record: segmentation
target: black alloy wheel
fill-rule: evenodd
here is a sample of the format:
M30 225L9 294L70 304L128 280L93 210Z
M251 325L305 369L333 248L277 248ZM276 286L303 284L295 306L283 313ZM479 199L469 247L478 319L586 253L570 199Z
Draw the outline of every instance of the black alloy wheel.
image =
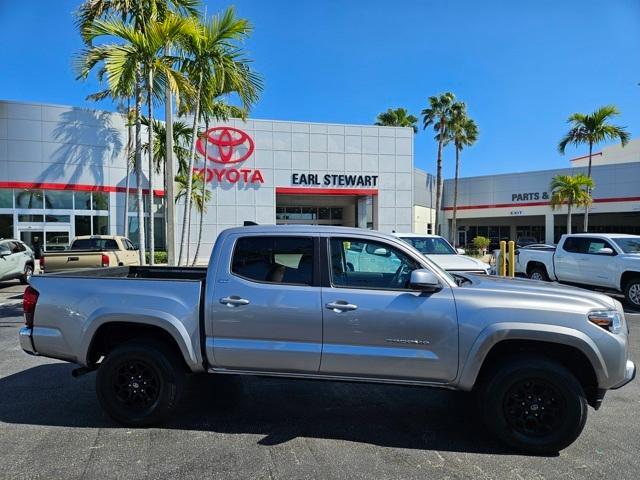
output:
M108 353L99 366L96 377L96 390L99 402L109 416L120 423L131 426L147 426L161 423L178 404L183 394L186 374L184 362L172 349L162 343L150 341L133 341L125 343Z

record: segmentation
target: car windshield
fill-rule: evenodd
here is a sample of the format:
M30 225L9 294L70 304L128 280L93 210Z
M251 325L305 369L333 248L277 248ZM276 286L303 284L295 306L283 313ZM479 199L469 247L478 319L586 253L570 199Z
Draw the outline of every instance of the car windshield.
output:
M640 253L640 237L627 237L623 238L616 238L612 240L622 249L624 253Z
M458 254L449 243L442 238L436 237L406 237L401 239L403 240L411 245L424 255L445 255Z

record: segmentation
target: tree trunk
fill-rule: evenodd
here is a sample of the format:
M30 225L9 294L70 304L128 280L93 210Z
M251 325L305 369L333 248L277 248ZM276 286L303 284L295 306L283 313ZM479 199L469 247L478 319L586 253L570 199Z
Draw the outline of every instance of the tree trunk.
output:
M567 234L571 234L572 232L572 206L573 200L574 199L570 198L568 203L567 224Z
M452 235L451 235L453 242L452 242L454 247L458 247L457 224L457 197L458 189L459 167L459 158L460 150L456 144L455 148L456 158L455 174L454 183L453 207L452 222Z
M123 218L124 231L123 235L127 238L129 233L128 229L129 225L128 215L129 209L129 198L130 180L131 154L133 150L132 146L133 136L133 125L131 124L130 111L130 100L128 97L127 104L127 137L126 160L126 179L124 209L124 220Z
M589 150L588 171L587 176L591 179L592 161L592 150L593 144L591 141L589 144ZM585 204L584 225L584 232L587 233L588 231L588 223L589 207L589 203ZM590 195L591 191L590 187L587 187L587 194Z
M442 116L440 123L440 129L438 137L437 169L436 182L436 198L435 221L435 231L439 236L441 232L440 223L441 196L442 192L442 152L444 136L445 120Z
M154 148L153 115L153 103L152 99L153 89L153 73L152 69L149 69L148 78L148 119L149 123L148 132L149 158L149 249L150 255L149 264L154 266L155 262L154 253L155 255L155 245L154 210L154 156L153 152Z
M175 249L175 206L174 181L175 173L173 157L172 93L167 85L166 93L165 106L166 136L164 184L164 203L165 225L166 233L165 240L167 252L167 258L169 266L173 266L176 264Z
M202 75L199 75L198 85L196 93L196 102L194 114L193 125L192 138L187 176L187 187L185 201L184 215L181 236L181 243L179 253L178 265L182 265L183 255L186 251L185 244L187 240L187 230L190 223L191 208L192 204L191 200L193 176L193 170L195 158L195 149L197 138L199 112L201 91L202 87Z
M138 236L140 265L146 265L145 253L146 251L144 221L144 206L142 186L142 148L141 125L141 112L142 104L141 77L139 65L136 72L135 101L135 163L137 187L138 223Z
M206 170L208 154L208 141L205 137L204 156L202 175L202 181L203 185L202 190L202 196L200 216L200 220L198 238L197 246L195 252L193 261L192 266L196 265L197 260L201 244L202 237L203 231L203 219L206 208L207 179ZM209 127L208 119L205 123L205 136L208 131Z

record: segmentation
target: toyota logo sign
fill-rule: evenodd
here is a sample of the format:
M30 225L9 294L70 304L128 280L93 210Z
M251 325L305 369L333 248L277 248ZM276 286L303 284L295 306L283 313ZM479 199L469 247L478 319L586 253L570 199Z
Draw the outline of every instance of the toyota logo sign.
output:
M236 164L247 160L255 150L254 140L245 132L236 128L224 126L209 129L196 141L196 148L205 160L205 168L194 168L194 172L198 174L204 174L206 182L214 182L221 183L225 182L234 183L241 181L245 183L265 183L260 169L240 168L207 168L207 160L213 162L225 165Z
M201 155L205 156L205 148L204 141L206 140L209 144L206 154L207 159L214 162L225 164L238 163L243 161L250 157L254 150L254 143L251 137L243 131L232 127L213 127L205 133L204 138L198 138L196 145L198 150Z

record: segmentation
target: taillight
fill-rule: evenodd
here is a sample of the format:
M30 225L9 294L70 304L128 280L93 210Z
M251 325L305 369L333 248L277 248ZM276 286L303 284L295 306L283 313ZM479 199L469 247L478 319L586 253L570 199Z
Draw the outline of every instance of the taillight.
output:
M23 301L23 308L25 319L25 325L30 328L33 327L33 321L35 309L39 294L37 291L30 286L29 286L24 290Z
M108 255L106 254L102 254L102 267L109 267L110 263L110 259Z
M41 270L44 271L45 265L45 257L43 256L41 256L39 260L39 265Z

